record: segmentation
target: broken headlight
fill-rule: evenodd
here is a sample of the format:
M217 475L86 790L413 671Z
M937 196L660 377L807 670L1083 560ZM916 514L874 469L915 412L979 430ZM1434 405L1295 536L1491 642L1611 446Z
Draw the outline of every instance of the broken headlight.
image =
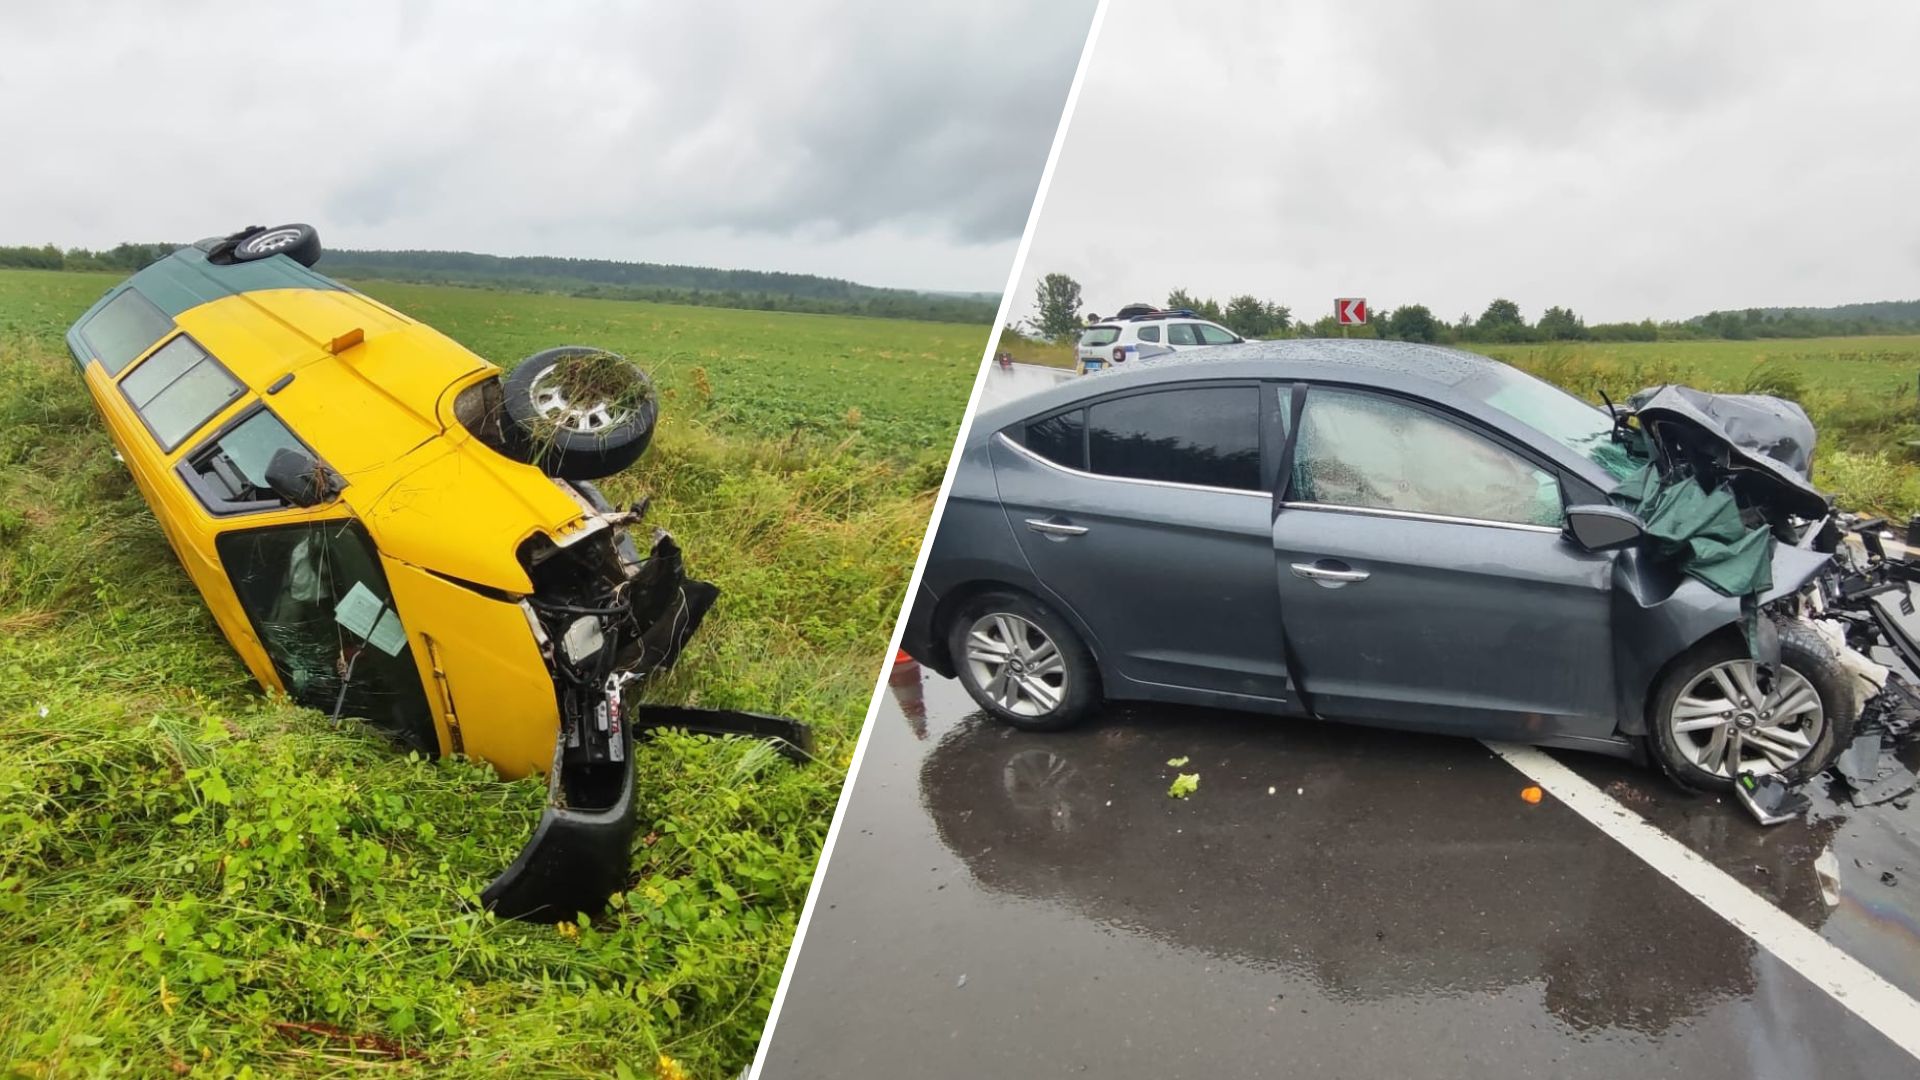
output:
M589 615L577 618L568 627L562 637L561 644L562 651L569 663L576 667L582 666L600 652L605 643L602 620L596 616Z

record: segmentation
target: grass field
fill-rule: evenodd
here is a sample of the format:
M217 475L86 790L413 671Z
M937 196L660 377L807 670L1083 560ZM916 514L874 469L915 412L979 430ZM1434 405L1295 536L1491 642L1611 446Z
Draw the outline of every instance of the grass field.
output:
M1920 400L1916 400L1916 379L1920 377L1920 335L1750 341L1717 340L1639 343L1481 344L1461 345L1514 364L1599 404L1602 389L1618 401L1644 387L1673 381L1713 391L1768 393L1799 401L1813 419L1819 434L1814 481L1846 508L1886 515L1901 521L1920 510ZM1075 365L1073 345L1018 341L1003 345L1021 362L1071 368Z
M474 913L466 904L530 834L544 789L536 783L503 784L472 764L407 760L372 738L261 695L218 634L108 443L60 340L65 326L113 280L103 275L0 271L0 987L0 1075L501 1075L731 1077L748 1061L765 1016L973 375L984 328L640 304L369 282L365 290L503 364L554 343L590 343L632 355L655 375L664 420L643 463L607 487L615 501L652 494L651 518L681 538L691 572L719 583L724 596L674 673L651 691L654 698L788 714L815 724L822 761L795 768L752 745L670 737L641 751L643 842L618 911L581 925L525 926Z

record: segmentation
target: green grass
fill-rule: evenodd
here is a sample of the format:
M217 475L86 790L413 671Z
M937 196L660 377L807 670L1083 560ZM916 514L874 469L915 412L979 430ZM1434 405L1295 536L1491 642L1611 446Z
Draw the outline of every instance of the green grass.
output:
M65 326L113 280L103 275L0 271L0 987L0 1075L648 1075L735 1076L749 1058L762 1025L967 393L983 329L375 284L367 290L503 363L556 343L596 344L639 359L660 386L663 422L643 463L607 486L615 501L652 494L652 519L677 533L692 571L721 585L723 599L654 698L795 715L816 725L822 761L796 768L756 744L668 737L639 754L644 840L618 910L578 926L525 926L472 912L469 901L529 835L544 791L537 782L503 783L475 764L408 760L371 736L261 695L217 632L105 437L60 341Z
M1900 522L1920 510L1920 399L1916 399L1916 379L1920 377L1920 335L1812 339L1465 346L1514 364L1597 403L1602 389L1618 400L1644 387L1673 381L1712 391L1766 393L1797 401L1806 409L1818 432L1813 482L1834 496L1843 508L1886 515Z
M1507 361L1598 404L1603 390L1618 401L1647 386L1674 381L1712 391L1768 393L1799 401L1816 425L1818 436L1814 481L1844 508L1885 515L1902 522L1920 509L1920 401L1916 401L1916 378L1920 378L1920 336L1887 336L1755 341L1698 341L1638 343L1464 344L1460 346ZM1072 342L1050 344L1003 337L1002 345L1020 362L1070 368L1075 364Z

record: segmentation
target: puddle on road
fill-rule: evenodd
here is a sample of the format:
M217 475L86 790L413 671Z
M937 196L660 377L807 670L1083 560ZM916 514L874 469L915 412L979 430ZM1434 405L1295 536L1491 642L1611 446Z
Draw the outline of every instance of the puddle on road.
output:
M1862 1047L1850 1066L1865 1075L1905 1057L1699 903L1551 799L1532 806L1520 797L1527 781L1472 740L1364 730L1206 710L1123 706L1067 733L1021 734L975 712L957 683L911 668L895 674L894 704L878 721L894 725L896 774L918 754L918 798L935 835L984 895L1064 911L1115 934L1114 977L1151 977L1157 957L1173 953L1269 975L1301 1009L1335 1006L1426 1021L1464 1001L1481 1002L1490 1037L1556 1046L1570 1032L1584 1044L1671 1062L1676 1044L1744 1043L1727 1063L1763 1050L1777 1064L1809 1055L1808 1021L1821 1016L1817 1041ZM1845 825L1766 835L1761 862L1786 883L1783 906L1811 913L1825 909L1811 862ZM902 866L932 860L924 839L915 839L884 856ZM1168 799L1168 785L1179 772L1199 773L1201 786L1189 800ZM890 816L901 814L913 777L890 775ZM1696 828L1726 828L1737 808L1717 807ZM960 957L988 949L985 942L953 942ZM852 810L877 779L862 771ZM873 843L891 830L869 827ZM966 902L948 891L942 905Z
M982 388L979 406L982 411L1050 387L1074 377L1072 370L1028 364L1015 364L1007 369L989 362L986 382Z
M1555 751L1559 760L1908 994L1920 997L1920 792L1869 809L1853 807L1845 789L1824 780L1803 787L1813 805L1805 819L1767 828L1756 824L1731 798L1687 795L1648 770L1589 755ZM1908 768L1920 768L1920 740L1909 737L1896 754ZM1822 897L1821 866L1824 852L1837 880L1834 904Z

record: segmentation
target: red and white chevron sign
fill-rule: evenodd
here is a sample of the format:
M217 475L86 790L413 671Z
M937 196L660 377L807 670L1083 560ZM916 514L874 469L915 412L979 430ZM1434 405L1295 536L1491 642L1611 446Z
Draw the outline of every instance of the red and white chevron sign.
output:
M1335 300L1337 323L1342 326L1351 325L1364 325L1367 320L1367 307L1365 298L1340 298Z

